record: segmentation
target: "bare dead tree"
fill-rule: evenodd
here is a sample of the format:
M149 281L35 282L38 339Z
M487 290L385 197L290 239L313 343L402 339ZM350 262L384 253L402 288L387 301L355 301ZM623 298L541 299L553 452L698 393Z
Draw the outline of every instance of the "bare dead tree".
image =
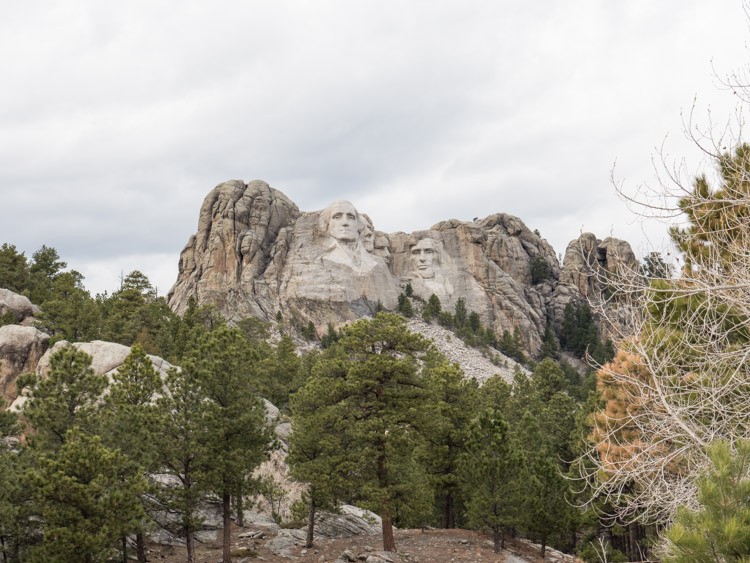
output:
M614 291L611 301L595 303L599 315L621 330L618 357L599 369L599 386L605 406L594 415L590 449L580 460L582 478L618 511L617 518L655 522L670 522L678 506L696 506L696 478L710 466L705 446L720 438L732 444L750 438L750 146L741 143L742 119L717 130L710 121L706 130L696 127L692 110L685 121L686 133L714 166L703 175L685 175L684 163L668 164L663 151L657 161L660 172L656 188L643 187L635 194L626 194L622 184L615 184L620 194L644 215L662 219L683 219L669 231L681 251L677 276L667 279L647 278L639 268L624 264L615 272L591 272ZM750 102L750 81L737 74L727 79L740 100Z

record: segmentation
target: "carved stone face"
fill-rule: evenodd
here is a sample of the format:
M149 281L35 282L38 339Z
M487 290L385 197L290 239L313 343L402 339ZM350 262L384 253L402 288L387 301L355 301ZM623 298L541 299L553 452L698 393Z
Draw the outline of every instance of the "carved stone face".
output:
M386 263L390 265L391 261L391 254L389 248L390 242L387 236L381 234L375 237L374 242L374 254L381 257L385 259Z
M374 232L367 224L362 231L361 236L362 244L367 252L374 252Z
M336 201L327 208L330 216L328 224L328 234L335 239L341 242L355 242L359 237L359 224L357 211L351 203L343 201Z
M435 266L439 265L439 256L432 239L421 239L411 250L411 260L414 271L422 278L428 279L435 277Z

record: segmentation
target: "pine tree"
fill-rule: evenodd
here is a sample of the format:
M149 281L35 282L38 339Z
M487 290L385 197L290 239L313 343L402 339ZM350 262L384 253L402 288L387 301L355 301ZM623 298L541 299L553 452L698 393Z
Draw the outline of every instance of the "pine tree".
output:
M15 246L4 243L0 247L0 288L8 289L15 292L20 293L28 289L28 267L27 260L23 252L18 252Z
M475 418L475 406L477 402L477 385L475 380L467 380L459 367L455 364L450 364L440 355L427 362L425 376L429 393L429 397L420 426L421 432L425 440L421 456L426 472L442 514L441 524L443 528L452 528L456 527L457 504L460 486L459 467L471 421Z
M30 541L31 531L30 509L31 501L29 496L30 488L23 482L28 458L19 442L21 430L15 413L5 410L5 403L0 396L0 553L3 562L20 560L21 553Z
M358 321L346 328L339 344L346 359L321 359L314 369L312 377L299 393L311 395L321 403L315 405L321 418L339 421L333 432L346 438L351 452L345 464L328 466L338 481L356 470L358 477L348 483L352 497L359 498L362 505L379 513L382 518L384 550L394 551L393 518L405 510L415 497L415 484L421 480L410 456L419 442L419 435L412 423L418 416L418 409L424 402L426 393L416 358L428 349L428 342L420 336L409 332L403 319L393 314L379 313L374 319ZM328 442L334 450L332 456L341 455L341 446L334 440ZM327 392L312 394L318 385ZM319 432L322 439L325 425Z
M522 458L513 446L508 426L498 411L493 409L486 409L471 426L466 446L466 452L462 460L462 487L467 498L467 509L468 524L474 528L491 531L493 536L493 547L495 554L504 547L504 531L516 525L520 517L520 493L519 472L522 466Z
M410 298L405 294L401 294L398 296L397 311L405 317L409 318L413 316L413 309Z
M164 510L178 515L179 527L185 539L188 563L195 563L195 542L194 533L201 528L202 521L197 512L199 502L206 493L206 484L203 475L204 460L209 456L207 442L209 438L205 411L206 403L197 377L192 372L180 372L171 367L166 376L166 393L157 399L157 422L160 430L152 437L162 472L177 481L177 485L166 484L157 490L156 498Z
M330 398L344 395L348 365L347 357L339 346L326 350L324 359L318 361L306 383L292 398L292 429L287 460L291 474L297 480L310 483L307 499L308 504L306 548L312 547L314 539L314 529L315 513L319 508L334 507L337 501L345 496L347 480L356 476L347 474L345 468L352 467L349 455L354 453L352 449L353 439L342 406L332 402Z
M185 361L184 372L198 380L206 403L204 407L206 428L210 429L210 435L206 436L208 456L205 460L205 472L209 488L222 499L223 511L223 558L226 563L230 563L231 537L230 516L232 495L245 495L248 491L249 478L258 464L265 459L272 442L271 432L266 426L264 405L254 392L256 385L251 376L251 365L258 360L240 331L223 326L204 336L198 349Z
M43 307L41 313L35 316L39 328L51 335L51 344L60 340L66 340L70 342L84 342L96 339L101 336L101 312L98 304L83 287L83 276L74 270L57 274L53 280L45 301L41 303Z
M50 371L46 378L40 378L27 374L18 379L19 388L28 387L27 400L23 406L23 412L35 432L29 439L30 443L37 448L54 451L64 444L70 430L77 426L81 432L92 434L98 432L98 417L101 404L100 400L108 381L106 375L96 376L91 366L92 358L84 352L71 345L61 349L50 357Z
M458 298L455 308L454 316L455 324L457 328L462 328L466 324L467 316L467 312L465 302L463 298Z
M557 358L559 351L559 347L556 339L549 325L546 325L543 337L541 351L542 358L549 358L553 359Z
M158 460L152 436L161 430L157 425L156 395L163 393L163 384L150 359L139 345L135 345L125 360L112 377L112 383L105 401L103 432L105 444L109 447L118 449L127 456L127 462L133 466L133 471L141 470L145 478L159 469ZM138 561L146 561L143 533L143 528L136 530Z
M478 334L482 327L480 317L478 313L473 311L469 314L468 321L468 325L474 335Z
M40 561L81 562L105 562L113 555L115 542L138 528L145 515L139 497L145 492L146 484L142 474L129 472L124 455L103 447L98 436L89 436L75 428L68 431L59 452L53 456L41 456L37 467L30 472L29 477L40 512L44 534L43 544L34 554Z
M257 382L256 392L279 408L287 408L290 394L296 390L297 378L301 363L300 359L296 352L293 340L287 335L283 335L281 339L277 344L275 349L259 364L258 374L253 377Z
M541 543L541 556L544 557L548 542L551 537L559 537L569 532L569 519L572 508L568 503L566 497L568 485L562 474L557 458L550 447L550 442L545 436L548 426L541 426L535 414L528 410L524 413L517 430L516 440L523 447L524 467L522 473L523 488L524 492L521 525L528 535Z
M431 322L433 319L438 318L442 310L442 306L440 301L438 297L433 293L429 298L423 310L423 319L427 322Z
M736 445L736 452L732 452L726 441L717 441L708 448L712 466L697 482L699 507L695 510L685 507L678 509L673 524L666 533L665 563L710 563L716 561L746 562L750 551L750 479L747 474L750 467L750 442L740 440Z
M32 262L29 268L29 284L30 286L29 297L32 302L38 304L42 304L49 298L52 291L53 284L60 271L65 268L68 264L59 260L59 255L55 249L44 245L32 255Z

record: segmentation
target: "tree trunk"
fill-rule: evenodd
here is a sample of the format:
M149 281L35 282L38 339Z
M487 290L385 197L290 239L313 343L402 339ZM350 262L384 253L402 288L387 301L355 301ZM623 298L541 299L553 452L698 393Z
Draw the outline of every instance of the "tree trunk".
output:
M128 563L127 550L127 540L126 536L123 535L121 539L122 547L122 554L123 560L122 558L123 563Z
M628 528L629 528L629 543L627 556L630 561L635 561L640 560L639 554L637 549L638 537L638 533L637 524L631 523Z
M501 537L499 526L495 525L493 527L493 549L494 553L499 553L500 549Z
M380 452L377 459L377 472L378 482L381 490L386 491L386 499L383 504L382 525L382 531L384 550L394 552L396 551L395 543L395 539L393 534L392 517L390 502L390 491L388 491L388 472L386 464L385 447L385 440L384 439L378 444Z
M145 550L145 541L143 533L140 532L136 534L136 538L137 558L140 563L146 563L147 561Z
M546 549L546 538L547 537L543 538L541 545L541 556L543 560L545 555Z
M187 559L187 563L195 563L195 549L193 531L186 531L186 537Z
M231 563L231 521L230 517L231 503L231 498L228 493L224 493L223 498L223 563Z
M382 520L382 531L384 551L396 552L394 533L393 535L392 516L390 515L390 511L388 508L388 514L383 515Z
M442 522L442 527L445 529L451 529L455 528L455 516L454 501L452 492L449 492L444 495L443 501Z
M316 508L315 503L313 497L312 491L311 490L308 511L307 535L306 540L305 547L309 548L313 547L314 537L314 520Z
M233 498L235 506L235 510L237 521L237 525L242 528L244 525L244 500L242 494L238 494L234 495Z

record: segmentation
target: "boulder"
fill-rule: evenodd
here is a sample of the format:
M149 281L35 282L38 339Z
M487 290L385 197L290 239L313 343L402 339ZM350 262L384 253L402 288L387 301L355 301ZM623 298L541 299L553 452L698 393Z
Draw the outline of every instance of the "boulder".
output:
M33 327L17 325L5 325L0 328L0 395L7 403L12 403L18 395L15 383L17 378L21 373L34 372L40 360L48 349L50 336Z
M327 512L320 512L316 513L315 524L315 529L316 535L329 538L345 538L360 535L375 534L380 532L382 521L378 515L372 512L349 505L343 505L339 510L339 514L335 514Z
M92 357L92 368L96 375L108 375L111 381L112 376L130 353L130 348L121 344L103 341L99 341L71 343L66 341L58 341L39 358L34 370L37 375L45 377L49 370L51 356L64 347L74 346ZM160 357L149 355L156 371L163 380L166 376L166 372L173 366ZM11 408L15 410L20 410L26 398L22 395L14 398Z
M292 558L292 550L299 546L304 544L306 540L306 533L304 530L280 529L277 534L276 537L266 542L265 547L269 549L273 554L283 557Z
M17 323L22 323L34 315L39 313L41 309L35 305L26 297L4 288L0 288L0 316L7 314L8 310L12 312Z

